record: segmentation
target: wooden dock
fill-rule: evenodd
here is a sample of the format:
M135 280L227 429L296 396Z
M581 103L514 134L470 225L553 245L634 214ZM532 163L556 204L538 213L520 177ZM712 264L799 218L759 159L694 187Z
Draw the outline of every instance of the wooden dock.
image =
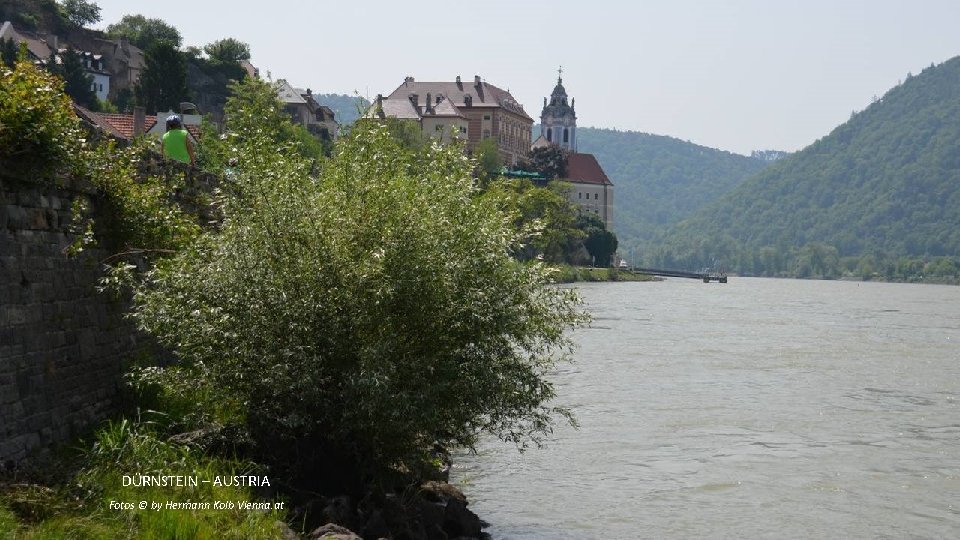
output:
M709 283L713 281L720 283L727 283L727 275L723 272L711 272L703 273L672 270L667 270L644 268L633 268L634 272L663 277L675 277L695 279L701 280L705 283Z

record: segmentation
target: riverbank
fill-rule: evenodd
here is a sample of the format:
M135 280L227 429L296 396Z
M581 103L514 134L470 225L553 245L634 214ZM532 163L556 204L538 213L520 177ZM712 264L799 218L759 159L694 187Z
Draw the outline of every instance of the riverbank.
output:
M323 495L290 489L283 480L253 462L213 455L192 444L173 442L152 431L150 425L123 420L106 422L92 439L76 440L52 450L39 452L19 468L0 471L0 538L52 539L57 538L214 538L359 540L365 538L408 538L412 540L431 540L437 538L485 539L484 522L468 508L468 501L460 489L448 483L449 460L443 453L436 461L445 465L426 481L415 481L399 472L394 487L372 486L354 495Z
M634 282L657 281L659 278L646 274L637 273L629 270L614 268L581 267L566 265L559 265L555 267L557 272L553 280L557 283L596 282L623 282L630 281Z

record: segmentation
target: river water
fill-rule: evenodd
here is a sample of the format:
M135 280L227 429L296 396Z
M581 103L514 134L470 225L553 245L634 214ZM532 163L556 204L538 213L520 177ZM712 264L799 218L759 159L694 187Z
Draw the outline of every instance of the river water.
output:
M594 320L591 326L573 332L579 347L574 363L561 365L553 376L561 403L573 409L582 427L559 427L545 448L520 454L514 447L494 440L482 443L476 455L457 455L452 481L461 483L473 510L492 525L488 530L495 539L536 540L667 538L960 538L960 287L925 285L734 278L727 285L672 278L663 282L583 284L580 289Z

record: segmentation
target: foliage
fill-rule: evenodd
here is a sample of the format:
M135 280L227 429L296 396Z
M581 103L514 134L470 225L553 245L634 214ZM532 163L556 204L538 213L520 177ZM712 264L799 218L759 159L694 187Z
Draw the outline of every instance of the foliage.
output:
M540 173L549 180L560 179L566 178L567 174L567 151L556 145L550 145L534 148L519 164L519 168L529 171L535 171Z
M164 42L152 44L145 52L145 67L135 88L138 103L145 107L148 112L155 112L171 110L179 110L179 103L186 100L188 96L186 62L184 56L174 46Z
M53 0L0 0L0 22L9 21L19 30L44 30L57 33L62 33L70 31L74 25L67 19L61 7Z
M125 37L133 44L141 49L146 50L160 43L164 43L174 48L182 46L182 37L176 28L157 18L149 18L138 15L124 15L119 22L109 25L106 30L108 35L113 38Z
M579 250L584 234L577 226L578 210L567 198L568 185L560 182L552 182L546 187L537 187L529 179L500 178L494 181L483 195L511 217L522 242L513 254L521 260L538 258L550 263L580 263Z
M51 177L56 172L78 167L77 157L84 143L83 134L69 98L64 94L62 81L26 60L26 53L22 52L21 57L13 69L5 67L0 68L1 81L0 88L0 169L7 174L22 178L28 178L35 175L41 178Z
M0 61L2 61L3 66L10 68L14 68L18 55L18 47L15 41L11 38L8 39L0 40Z
M242 61L250 59L250 49L249 45L234 38L225 38L209 43L203 47L204 52L214 61L226 64L237 64Z
M94 24L101 20L101 8L94 2L89 2L85 0L60 0L59 4L66 19L78 27L82 27Z
M243 403L247 425L265 460L297 482L319 489L325 463L348 463L372 475L401 462L414 467L433 443L471 445L482 430L523 445L549 434L555 413L568 414L549 405L555 391L544 375L569 343L563 330L584 320L573 291L545 287L546 269L518 264L508 254L517 237L504 217L488 200L474 197L469 161L455 148L431 147L427 159L402 147L381 125L365 124L340 145L317 179L308 175L309 165L274 140L283 117L258 107L272 103L244 103L239 88L230 141L241 158L233 184L235 196L226 198L223 225L150 273L147 284L136 292L136 320L216 388ZM249 97L263 99L253 84Z
M99 101L95 92L92 88L93 77L88 74L79 54L69 47L65 52L50 57L46 65L49 71L64 80L64 91L78 104L94 111L99 110Z
M916 261L918 269L938 258L960 256L960 159L955 149L960 136L960 58L955 58L907 80L811 146L777 162L664 236L663 249L676 259L687 259L692 264L707 264L710 258L720 258L735 271L768 275L831 277L847 274L868 275L880 265L890 269L880 275L898 275L897 261L903 257ZM862 269L842 267L842 260L862 260Z
M583 244L593 260L593 266L606 267L611 265L613 256L616 252L618 245L618 241L615 234L607 230L603 222L597 216L588 214L581 214L578 218L578 227L584 231L585 237Z
M101 244L116 253L135 253L141 256L159 255L180 250L200 233L194 217L187 215L172 199L171 194L182 188L183 175L149 176L138 173L138 166L141 160L149 151L144 140L129 147L121 149L111 143L102 146L87 154L91 180L102 196L103 210L98 224L104 240ZM119 279L121 275L113 274Z
M195 487L177 487L123 486L122 474L186 475L208 480L218 475L263 474L249 463L208 457L196 447L170 442L155 421L143 419L137 421L122 418L108 423L98 431L92 444L86 443L78 456L59 457L52 467L65 470L49 487L32 482L0 486L0 536L25 539L100 538L152 539L157 538L191 538L272 539L281 537L275 521L283 519L283 511L205 510L117 510L110 507L111 501L137 501L182 503L204 501L259 502L247 488L200 483ZM150 417L162 417L158 413L148 412Z
M478 174L481 185L485 186L500 173L503 165L502 159L499 153L496 142L493 138L488 138L481 141L477 146L475 151L478 167Z

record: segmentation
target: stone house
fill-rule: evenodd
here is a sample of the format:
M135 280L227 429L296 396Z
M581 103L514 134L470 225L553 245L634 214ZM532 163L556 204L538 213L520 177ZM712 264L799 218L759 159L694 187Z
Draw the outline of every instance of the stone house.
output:
M482 140L493 139L505 165L512 166L529 151L531 131L533 120L509 92L484 81L477 74L471 83L463 81L460 76L449 82L419 82L408 76L400 86L387 96L377 100L368 112L367 117L379 115L401 118L394 111L406 111L409 119L419 122L424 133L451 133L465 139L468 152L474 152Z
M277 96L284 104L284 108L291 117L293 122L301 125L313 134L321 139L332 141L339 137L339 125L335 118L334 112L329 107L319 104L309 88L305 90L293 87L288 81L281 78L278 82Z

